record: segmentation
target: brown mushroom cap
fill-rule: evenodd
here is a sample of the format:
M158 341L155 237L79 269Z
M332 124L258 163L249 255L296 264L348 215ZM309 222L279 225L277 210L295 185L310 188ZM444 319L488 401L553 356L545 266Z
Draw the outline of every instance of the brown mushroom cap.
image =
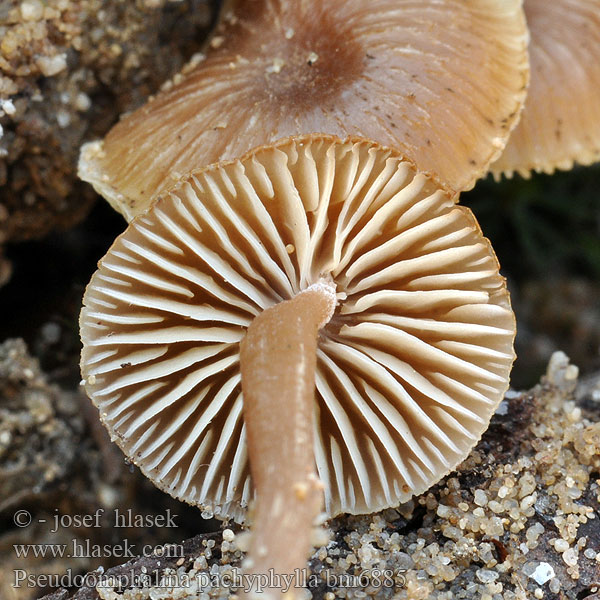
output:
M501 157L490 167L496 178L503 174L510 176L516 172L527 178L533 171L551 173L558 169L570 169L575 162L586 165L600 160L600 48L600 0L525 0L524 6L530 31L531 84L522 117Z
M152 101L117 124L102 141L89 144L83 148L79 169L81 178L92 183L128 220L146 208L154 197L172 185L173 177L220 160L236 158L252 148L291 135L319 132L342 136L359 135L396 148L454 191L470 187L502 150L524 102L528 71L525 22L520 0L442 0L419 2L404 0L324 0L320 2L289 2L281 0L244 0L223 23L204 60L170 82Z
M327 278L335 284L339 303L331 320L321 329L318 347L314 416L316 465L325 485L327 513L364 513L392 506L422 492L456 466L478 440L506 390L513 358L514 318L495 255L470 212L396 152L367 141L316 135L289 139L255 150L238 161L221 163L193 173L130 224L105 255L86 290L80 325L83 344L81 367L85 385L113 439L156 485L180 499L241 520L252 494L243 421L239 363L240 343L250 322L261 311Z

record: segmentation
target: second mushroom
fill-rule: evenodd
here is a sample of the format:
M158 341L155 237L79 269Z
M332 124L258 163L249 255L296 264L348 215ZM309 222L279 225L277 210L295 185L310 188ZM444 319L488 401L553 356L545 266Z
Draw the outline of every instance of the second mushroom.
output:
M371 512L396 505L425 490L462 461L480 437L506 389L513 359L514 317L494 253L468 209L456 205L453 198L394 151L368 141L311 134L256 149L240 160L220 163L190 174L129 225L103 258L86 291L81 319L82 369L86 388L114 440L157 486L180 499L241 522L255 497L249 572L289 573L306 563L313 519L324 506L327 515Z

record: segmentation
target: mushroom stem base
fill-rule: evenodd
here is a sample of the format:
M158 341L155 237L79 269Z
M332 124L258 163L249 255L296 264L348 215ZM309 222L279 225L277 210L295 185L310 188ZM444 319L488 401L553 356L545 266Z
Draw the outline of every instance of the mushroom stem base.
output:
M247 433L250 467L257 498L253 523L253 533L247 564L248 574L259 576L287 575L279 581L287 586L290 575L297 576L306 563L309 551L312 526L323 505L323 488L316 474L313 444L315 375L318 330L332 317L336 302L334 286L326 281L310 287L293 298L268 309L254 319L241 346L241 368L244 403L244 417ZM275 583L269 597L276 597L283 591ZM292 578L290 589L295 585Z

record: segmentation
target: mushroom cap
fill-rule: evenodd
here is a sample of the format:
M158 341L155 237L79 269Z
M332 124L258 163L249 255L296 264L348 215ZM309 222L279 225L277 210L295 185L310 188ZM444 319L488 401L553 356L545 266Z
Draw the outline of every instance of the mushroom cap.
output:
M325 482L327 514L365 513L396 505L427 489L464 459L482 434L506 390L514 353L515 322L504 278L499 275L497 259L469 209L455 204L451 196L394 150L363 140L314 135L288 139L254 150L238 161L219 163L191 174L130 223L102 260L85 293L80 322L83 346L81 368L87 389L113 439L157 486L178 498L240 521L253 492L247 460L238 349L247 327L258 313L328 277L335 282L339 306L319 334L314 412L315 454L319 477Z
M324 0L320 2L273 0L245 0L223 21L203 60L193 62L152 100L116 125L102 141L84 145L79 166L80 177L92 183L128 220L146 208L155 197L173 185L173 177L221 160L237 158L254 147L291 135L314 133L362 136L396 148L454 191L472 186L503 149L525 99L528 71L526 26L520 0L430 0L416 3L411 0Z
M528 178L532 171L552 173L557 169L571 169L575 162L586 165L600 160L600 42L600 0L525 0L524 6L530 31L531 84L522 117L501 157L492 165L491 170L497 178L502 174L510 176L515 172Z

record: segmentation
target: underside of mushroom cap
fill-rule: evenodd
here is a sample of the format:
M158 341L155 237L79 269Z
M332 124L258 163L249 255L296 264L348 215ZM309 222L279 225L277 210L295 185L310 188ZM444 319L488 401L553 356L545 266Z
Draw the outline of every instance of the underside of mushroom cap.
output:
M515 323L504 279L499 275L496 257L469 210L456 205L453 198L394 151L367 141L317 135L292 138L257 149L238 161L220 163L192 174L133 221L103 258L86 291L80 321L83 346L81 367L86 389L114 440L156 485L176 497L241 521L253 491L248 467L240 381L239 344L253 318L262 311L326 278L336 285L338 305L332 319L319 331L314 420L316 466L325 485L327 513L365 513L395 505L426 489L461 462L480 437L507 388L513 353Z
M528 73L526 26L520 0L372 0L325 0L321 1L245 0L224 20L204 59L175 78L149 103L117 124L102 141L84 145L79 166L80 177L92 183L128 220L146 208L156 196L169 188L178 175L217 161L239 157L252 148L291 135L319 132L341 136L358 135L394 147L456 192L472 186L502 150L524 103Z
M529 177L532 171L552 173L557 169L571 169L575 163L587 165L600 160L600 48L600 0L525 0L524 6L530 31L531 84L522 117L501 157L490 168L497 179L502 175L512 176L515 171L524 177Z

